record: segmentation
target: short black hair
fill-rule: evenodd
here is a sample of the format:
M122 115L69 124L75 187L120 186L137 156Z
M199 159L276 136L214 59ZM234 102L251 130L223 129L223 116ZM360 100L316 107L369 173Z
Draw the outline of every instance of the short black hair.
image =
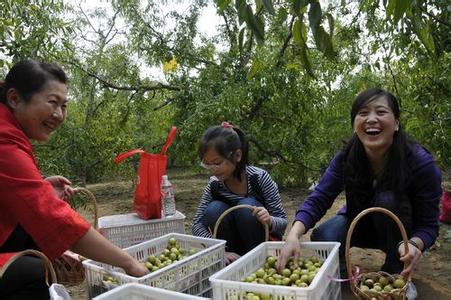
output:
M26 59L17 63L10 69L0 90L0 102L7 104L6 95L9 89L13 88L17 90L19 94L23 97L26 102L30 100L33 95L41 91L49 81L57 81L64 84L67 84L67 77L64 71L58 65L50 63L42 62L32 59Z

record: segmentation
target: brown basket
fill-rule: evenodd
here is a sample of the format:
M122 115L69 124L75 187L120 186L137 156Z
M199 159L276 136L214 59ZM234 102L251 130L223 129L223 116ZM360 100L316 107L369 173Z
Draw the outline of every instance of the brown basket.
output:
M398 278L404 279L400 274L389 274L382 271L372 272L360 274L359 278L350 280L351 289L354 295L359 299L371 299L398 300L407 299L406 294L408 285L407 281L403 289L393 289L389 292L385 291L377 292L369 290L364 290L360 289L359 284L367 279L374 279L381 276L387 277L391 283ZM385 214L393 219L397 223L402 235L405 252L406 254L408 251L408 238L404 227L398 217L388 210L381 207L373 207L365 210L358 214L352 222L347 233L345 249L345 256L347 269L349 278L353 278L351 262L349 255L350 244L353 231L359 220L368 213L377 212ZM409 282L410 278L407 278Z
M57 276L58 282L66 286L80 285L84 281L85 277L85 271L82 262L83 258L77 254L70 251L66 251L63 255L57 258L53 262L53 266L55 270ZM95 196L86 188L79 187L74 189L75 192L84 194L89 199L93 206L94 212L94 221L93 227L97 229L98 225L98 211L97 202Z
M223 212L219 217L215 224L214 230L212 235L214 239L215 237L216 239L218 229L220 224L225 216L231 212L238 209L243 208L247 208L252 210L254 206L249 205L245 204L240 204L242 205L237 205L230 208ZM265 235L265 241L268 241L269 239L269 228L267 224L262 224L264 225Z
M35 250L29 249L17 253L10 258L0 269L0 278L3 276L9 266L19 258L23 256L30 255L42 258L45 264L45 280L47 285L50 286L52 282L53 283L57 283L57 277L55 273L55 271L50 260L42 252ZM49 275L50 277L51 282L49 284Z

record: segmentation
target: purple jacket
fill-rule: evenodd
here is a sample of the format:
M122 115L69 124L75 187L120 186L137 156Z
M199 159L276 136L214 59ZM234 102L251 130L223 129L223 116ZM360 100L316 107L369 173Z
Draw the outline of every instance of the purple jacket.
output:
M441 175L440 170L435 163L431 154L425 150L422 146L418 145L414 154L415 167L413 170L413 177L407 193L412 206L413 230L411 235L421 239L425 245L425 249L429 248L435 241L438 235L439 227L439 204L441 193ZM311 228L324 216L326 212L332 205L337 196L345 189L342 162L343 156L340 151L332 160L324 175L314 190L299 207L295 216L295 221L301 221L305 226L307 231ZM338 214L347 214L346 205L339 210Z

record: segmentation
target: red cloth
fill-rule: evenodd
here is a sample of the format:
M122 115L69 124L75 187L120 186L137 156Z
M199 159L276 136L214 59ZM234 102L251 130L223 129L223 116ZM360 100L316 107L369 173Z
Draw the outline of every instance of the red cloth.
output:
M44 180L36 164L31 143L23 131L12 113L4 104L0 103L0 246L4 243L18 224L30 235L41 251L51 259L58 257L66 250L71 248L87 232L91 225L86 221L65 202L57 197L51 184Z
M451 224L451 191L449 190L447 190L443 192L441 200L441 208L440 221L444 223Z
M4 265L8 260L16 254L17 253L0 253L0 267Z

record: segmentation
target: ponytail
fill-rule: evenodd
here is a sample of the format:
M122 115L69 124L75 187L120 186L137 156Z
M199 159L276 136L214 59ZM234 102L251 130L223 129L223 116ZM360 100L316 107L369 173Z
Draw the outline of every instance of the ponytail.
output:
M241 148L242 156L240 161L236 163L236 167L234 172L233 175L235 177L241 181L241 174L243 170L245 170L246 166L248 163L248 150L249 148L248 139L244 132L239 128L235 127L232 127L232 130L235 131L239 138L241 145L240 150Z

